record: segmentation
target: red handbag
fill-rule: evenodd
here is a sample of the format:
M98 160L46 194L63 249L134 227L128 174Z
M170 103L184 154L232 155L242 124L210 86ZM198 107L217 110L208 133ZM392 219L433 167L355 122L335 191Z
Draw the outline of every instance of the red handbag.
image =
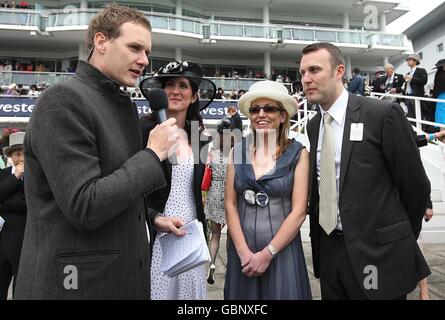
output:
M201 189L203 191L207 191L210 189L212 176L212 167L211 169L210 165L206 165L202 182Z

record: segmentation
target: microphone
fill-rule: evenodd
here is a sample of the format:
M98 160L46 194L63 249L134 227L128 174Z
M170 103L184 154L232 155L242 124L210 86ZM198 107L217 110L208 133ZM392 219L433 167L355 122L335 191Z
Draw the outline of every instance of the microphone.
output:
M167 113L166 111L168 107L168 99L163 89L155 88L150 90L149 90L146 96L147 100L149 101L149 105L152 111L156 113L159 123L161 123L167 120Z
M158 88L154 88L147 92L146 97L149 103L149 105L152 111L155 112L159 123L161 123L167 120L168 99L163 89ZM178 164L176 154L172 154L169 156L169 160L172 165Z

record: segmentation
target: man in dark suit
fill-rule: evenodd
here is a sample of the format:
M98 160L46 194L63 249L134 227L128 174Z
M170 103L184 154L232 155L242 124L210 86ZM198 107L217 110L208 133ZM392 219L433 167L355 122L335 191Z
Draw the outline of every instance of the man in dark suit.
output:
M243 132L243 125L242 120L240 116L236 107L234 106L230 106L227 111L230 117L230 127L234 135L235 142L239 142L242 138Z
M406 81L404 94L409 96L424 97L425 93L424 87L428 80L428 76L426 70L417 66L420 64L420 57L416 54L410 54L406 59L406 61L411 70L405 76L405 81ZM410 99L405 99L405 103L408 109L407 117L415 118L415 104L414 100ZM422 114L422 119L424 119L425 113L425 103L421 102Z
M151 131L147 145L143 145L136 106L131 101L129 94L120 90L120 86L134 87L138 78L148 64L148 55L151 50L151 27L141 11L117 5L108 5L91 20L87 33L86 44L91 50L87 61L80 60L75 74L71 79L51 87L42 94L29 122L24 145L27 173L25 184L28 215L16 287L16 298L21 299L150 299L150 270L151 254L146 230L151 233L153 224L159 231L171 231L179 235L184 233L176 228L183 224L179 219L159 217L148 214L144 196L166 185L161 163L167 156L178 134L174 119L169 119Z
M385 91L385 79L386 81L385 73L385 69L382 67L377 67L377 69L374 74L374 78L371 83L372 91L373 92L384 93Z
M385 75L383 83L384 87L384 91L391 94L398 94L402 93L402 87L404 83L404 78L402 74L397 74L396 75L394 66L391 64L387 64L385 67L386 77Z
M18 268L26 221L26 215L27 211L25 197L23 179L24 169L23 141L25 134L24 132L18 132L9 135L9 146L4 148L4 154L12 159L13 166L4 169L0 171L0 216L4 222L0 232L0 300L6 300L11 279L14 277L14 283L13 287L15 287L16 279Z
M321 110L308 125L308 133L310 144L310 233L312 245L314 272L316 277L320 277L322 299L403 299L415 288L418 281L426 277L430 272L415 240L421 229L422 218L427 206L430 188L411 129L400 106L396 104L349 94L343 87L341 80L345 70L342 53L337 47L329 43L315 43L304 48L300 68L305 93L309 101L320 105Z

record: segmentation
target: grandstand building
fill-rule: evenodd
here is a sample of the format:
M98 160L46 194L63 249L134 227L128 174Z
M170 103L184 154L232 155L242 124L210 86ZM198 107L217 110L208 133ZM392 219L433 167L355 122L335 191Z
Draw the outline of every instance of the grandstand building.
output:
M377 67L401 58L405 52L411 50L411 45L405 35L389 34L385 31L387 25L408 11L400 0L336 0L332 1L318 0L175 0L169 1L132 0L114 2L140 8L153 25L153 51L151 55L150 73L171 59L195 61L204 66L206 77L243 78L282 77L291 81L299 80L298 61L302 48L315 41L329 41L339 46L345 54L348 78L353 67L359 67L365 76L371 75ZM64 72L74 70L78 59L88 50L82 43L89 20L107 1L85 0L38 0L29 2L26 8L0 8L0 63L10 64L15 71L17 66L25 71ZM49 84L65 79L66 75L53 73L34 76L2 72L0 86L12 82L28 85L45 81ZM231 81L225 79L216 84L227 89L246 89L251 81Z

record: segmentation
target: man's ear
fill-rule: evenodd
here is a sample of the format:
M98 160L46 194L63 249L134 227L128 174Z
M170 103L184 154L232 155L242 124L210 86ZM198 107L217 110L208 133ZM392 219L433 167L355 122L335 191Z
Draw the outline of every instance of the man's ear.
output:
M102 54L104 54L106 50L108 43L108 38L105 34L101 32L97 32L94 36L94 44L95 50Z
M342 79L345 73L345 66L342 64L338 65L337 68L336 75L337 79Z

